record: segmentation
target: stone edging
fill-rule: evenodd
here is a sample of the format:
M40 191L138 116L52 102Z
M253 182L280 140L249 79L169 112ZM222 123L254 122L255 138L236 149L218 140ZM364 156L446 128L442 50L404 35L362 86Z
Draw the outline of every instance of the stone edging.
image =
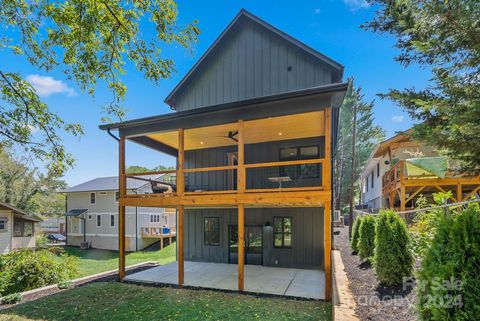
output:
M349 287L349 281L342 260L340 251L334 250L332 253L333 267L334 271L333 280L333 321L359 321L359 317L355 314L356 304L353 295Z

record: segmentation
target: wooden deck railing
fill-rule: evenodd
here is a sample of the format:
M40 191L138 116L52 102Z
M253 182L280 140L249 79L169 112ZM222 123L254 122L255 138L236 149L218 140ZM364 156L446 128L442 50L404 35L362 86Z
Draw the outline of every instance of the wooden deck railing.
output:
M384 193L389 191L388 190L396 186L397 183L401 182L404 177L405 171L405 161L401 159L398 163L393 166L383 175L382 180L382 189Z
M221 171L237 171L237 182L229 182L233 185L231 189L217 190L203 190L195 191L179 190L180 186L178 184L173 188L171 192L161 193L133 194L127 194L126 197L130 198L155 196L168 197L179 195L225 194L237 193L240 191L247 193L265 192L288 191L323 190L325 181L323 178L329 174L325 172L327 167L325 165L326 159L311 159L287 161L270 162L260 163L251 163L242 165L235 165L195 168L186 168L182 170L183 175L195 173L203 173ZM246 172L250 169L258 169L274 167L280 168L286 166L314 165L316 164L320 165L318 178L319 184L312 186L304 186L273 188L268 187L262 188L247 188L247 177L250 178ZM162 171L156 171L140 173L131 173L123 175L122 179L126 182L126 178L143 181L147 184L153 180L163 184L161 176L167 174L177 176L178 180L178 170L164 170ZM149 179L144 177L149 175ZM154 177L158 175L158 179Z

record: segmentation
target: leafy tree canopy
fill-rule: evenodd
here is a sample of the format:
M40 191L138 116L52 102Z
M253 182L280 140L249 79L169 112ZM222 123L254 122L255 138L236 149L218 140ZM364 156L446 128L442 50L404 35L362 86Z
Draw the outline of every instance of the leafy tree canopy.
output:
M402 51L395 59L405 66L416 64L432 68L433 76L428 86L422 90L412 88L401 90L393 89L381 96L391 99L403 107L414 119L419 120L420 124L414 126L413 137L435 145L446 155L462 162L464 171L480 172L480 146L477 142L480 129L480 0L405 0L401 1L371 0L372 3L381 5L375 18L367 23L363 27L378 33L386 33L394 35L397 39L396 46Z
M15 158L10 151L0 149L0 201L8 203L33 214L39 214L45 216L52 216L64 213L65 207L65 199L63 195L57 193L57 191L66 188L66 183L60 179L54 171L50 171L45 174L41 173L37 168L26 166L32 161L26 157Z
M140 173L150 172L154 171L173 170L176 168L171 166L169 167L162 165L157 166L153 168L148 168L143 166L131 165L132 166L128 166L125 171L126 171L127 174Z
M124 112L121 106L127 89L120 78L126 71L127 64L132 64L149 80L156 84L162 79L170 77L174 69L174 62L162 54L162 47L169 44L174 44L187 48L195 41L199 32L196 21L182 26L177 25L178 13L175 0L98 1L90 0L55 1L39 0L0 0L0 50L11 51L26 58L30 64L39 70L49 72L55 70L63 72L68 79L75 81L81 90L93 95L99 83L105 84L112 94L111 102L102 108L105 115L104 121L108 121L107 117L112 116L122 119ZM17 72L14 64L3 64L0 68L0 144L8 147L19 145L38 158L49 161L49 169L60 173L73 164L73 158L66 151L59 137L59 132L63 131L75 135L83 135L81 124L67 123L54 113L39 98L33 87ZM40 135L31 135L36 130L40 131ZM142 32L142 30L151 30L154 32Z

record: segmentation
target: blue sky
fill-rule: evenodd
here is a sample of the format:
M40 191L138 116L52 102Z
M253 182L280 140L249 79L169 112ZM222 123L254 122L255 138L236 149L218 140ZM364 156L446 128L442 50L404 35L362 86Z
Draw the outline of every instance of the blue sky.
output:
M198 19L201 32L198 42L191 51L171 47L164 53L175 60L177 73L170 79L163 80L158 87L144 79L134 68L130 68L123 79L129 89L124 104L128 110L127 119L156 115L171 112L163 100L181 78L243 7L280 29L339 62L345 66L345 78L354 77L355 85L362 87L366 100L375 100L375 122L383 127L389 136L400 130L407 129L412 123L408 116L390 102L381 100L375 95L386 91L390 88L425 87L431 72L412 66L406 69L393 60L399 51L393 47L395 41L391 36L374 34L358 27L374 16L375 9L362 0L276 1L204 1L179 1L180 23L186 23L194 19ZM10 63L9 67L27 77L36 86L44 101L56 112L67 121L78 122L84 126L85 134L81 139L62 135L68 151L76 158L76 166L65 174L65 179L69 185L75 185L96 177L116 175L118 154L116 142L104 132L97 129L100 122L100 107L110 99L110 94L100 87L94 98L79 91L74 82L66 81L64 75L57 72L47 73L32 68L23 58L2 52L0 58ZM127 144L127 165L140 165L152 167L160 164L173 165L175 159L132 144Z

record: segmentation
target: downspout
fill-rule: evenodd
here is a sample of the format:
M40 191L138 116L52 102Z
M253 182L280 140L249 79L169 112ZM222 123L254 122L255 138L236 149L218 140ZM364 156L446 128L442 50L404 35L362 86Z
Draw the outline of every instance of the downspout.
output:
M84 233L83 238L84 242L86 242L86 221L85 217L81 219L83 219L83 235Z
M109 128L108 127L107 132L111 137L113 137L118 143L120 140L118 137L111 133L111 129Z
M65 194L65 238L66 236L65 245L69 246L68 245L68 218L66 214L67 214L68 210L68 194Z
M136 245L136 250L138 253L138 207L135 207L135 229Z

